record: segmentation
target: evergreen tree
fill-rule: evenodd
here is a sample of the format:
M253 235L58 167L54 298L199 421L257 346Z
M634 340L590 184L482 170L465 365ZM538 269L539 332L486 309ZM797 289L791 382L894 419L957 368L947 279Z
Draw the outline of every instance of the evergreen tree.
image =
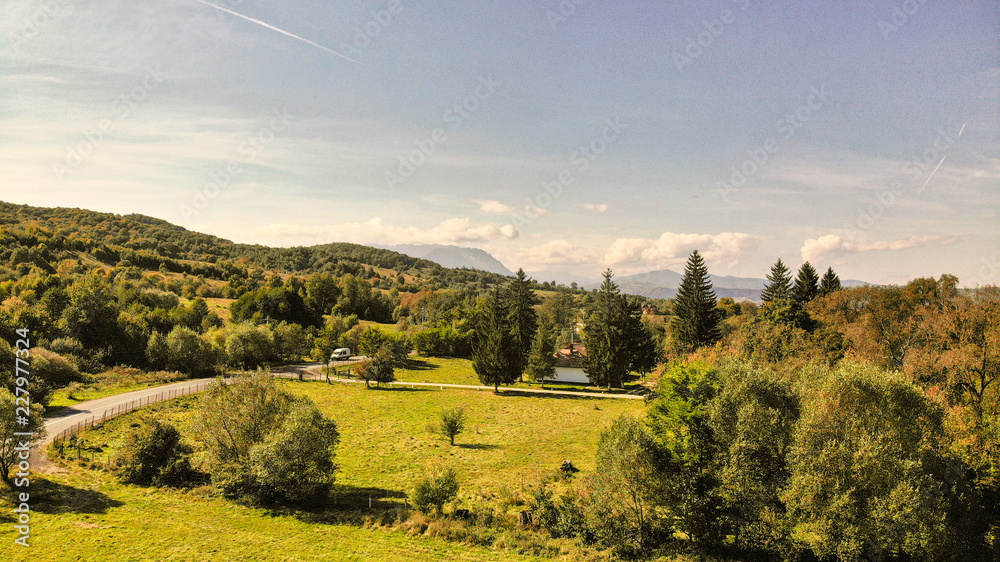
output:
M792 298L802 306L815 298L819 295L819 277L815 268L807 261L800 268L797 275L792 292Z
M837 291L841 289L841 283L839 278L832 268L830 267L822 278L818 292L818 296L822 297Z
M541 383L544 389L544 380L554 378L555 374L555 358L554 353L555 341L550 330L547 325L543 323L537 331L531 347L526 372L531 380Z
M655 369L660 360L661 354L660 349L650 327L642 319L642 312L640 303L636 300L629 303L629 312L626 336L631 357L629 371L644 374L651 372Z
M763 290L761 295L762 301L766 304L774 300L785 299L791 298L792 288L791 277L789 269L785 266L780 258L772 267L771 272L766 276L769 282Z
M473 343L473 367L483 385L493 386L496 393L500 384L508 385L516 382L519 374L512 353L513 340L512 331L508 323L509 311L502 295L500 287L496 285L477 313L475 336Z
M506 291L506 297L508 309L508 316L507 320L511 330L513 343L509 352L512 356L513 366L518 374L519 379L523 381L523 374L528 365L530 349L538 327L538 320L534 306L539 302L523 269L519 269L514 280L510 282Z
M624 328L625 324L624 317L626 313L624 299L620 294L618 286L612 281L613 273L610 269L604 272L604 281L596 294L596 306L589 316L583 333L587 349L584 369L593 384L606 387L621 386L624 376L628 373L631 360Z
M716 308L717 300L709 278L709 273L703 259L698 252L693 251L685 267L685 272L673 306L674 317L671 327L676 341L691 350L713 344L721 338L720 315Z

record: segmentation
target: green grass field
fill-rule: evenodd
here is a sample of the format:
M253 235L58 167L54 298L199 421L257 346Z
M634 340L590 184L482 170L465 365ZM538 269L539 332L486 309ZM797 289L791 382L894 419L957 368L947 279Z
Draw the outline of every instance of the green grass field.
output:
M554 472L562 460L569 459L585 473L593 467L597 440L603 428L621 413L642 414L642 402L516 395L516 390L499 396L487 391L391 389L370 391L359 385L280 381L286 389L311 397L325 413L337 421L341 439L337 454L339 494L347 494L355 500L371 492L382 506L398 504L424 472L452 465L458 472L462 486L457 503L461 507L488 504L517 511L519 490ZM47 488L48 500L35 502L31 560L67 559L68 552L79 552L80 559L329 560L495 560L520 559L513 550L499 551L359 525L306 522L311 517L273 514L209 495L207 487L188 491L142 488L118 484L109 474L70 464L69 474L49 476L49 485L36 478L32 494ZM125 415L81 436L87 443L103 447L97 461L104 463L137 416L148 415L171 421L184 431L197 404L197 397L188 397ZM469 425L453 446L427 429L444 407L466 407ZM0 540L13 541L12 521L0 529ZM8 503L0 512L0 520L11 513Z
M422 382L471 385L482 385L473 368L471 360L467 359L436 357L426 357L417 355L412 357L405 367L397 367L395 373L397 380L404 382ZM548 389L605 393L606 389L585 385L547 382L544 387ZM526 381L502 388L542 388L539 384ZM615 389L612 393L621 393L638 387L637 381L628 381L625 390Z

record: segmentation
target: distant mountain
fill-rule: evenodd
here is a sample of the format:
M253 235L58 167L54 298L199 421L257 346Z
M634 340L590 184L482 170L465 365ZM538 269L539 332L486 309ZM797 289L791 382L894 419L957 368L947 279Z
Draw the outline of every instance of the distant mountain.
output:
M670 270L660 270L644 273L614 278L623 293L645 296L651 298L672 298L676 296L678 289L683 278L683 274ZM761 292L767 283L767 279L709 275L711 282L718 298L730 297L735 300L746 299L761 303ZM865 282L856 280L842 280L842 286L851 287L869 285ZM584 287L588 289L598 288L600 284L595 282Z
M401 244L399 245L377 245L376 247L401 253L417 258L429 260L448 268L467 268L485 271L507 276L511 276L515 274L493 256L482 249L461 247L452 245L424 244Z

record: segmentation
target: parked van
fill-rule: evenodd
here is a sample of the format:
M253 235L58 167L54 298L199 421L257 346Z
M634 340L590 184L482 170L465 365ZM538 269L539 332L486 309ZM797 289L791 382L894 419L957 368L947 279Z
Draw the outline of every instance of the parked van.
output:
M351 350L348 348L337 348L331 356L331 360L345 360L351 358Z

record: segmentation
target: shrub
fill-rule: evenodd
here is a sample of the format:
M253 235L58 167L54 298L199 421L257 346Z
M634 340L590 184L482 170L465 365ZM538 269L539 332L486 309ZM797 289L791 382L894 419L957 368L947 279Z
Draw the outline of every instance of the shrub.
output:
M471 356L471 342L468 336L450 327L428 329L415 333L412 339L413 345L422 356L445 356L466 358Z
M257 495L263 503L285 502L302 503L320 503L328 497L334 482L334 450L339 438L335 423L326 417L308 400L296 399L280 427L268 436L266 440L252 449L249 460L251 474L258 488Z
M54 387L62 387L74 382L83 380L76 365L62 355L42 348L31 349L31 373L38 379L44 380Z
M240 324L234 328L225 340L225 351L228 363L231 365L246 368L256 368L269 362L274 354L274 343L272 333L264 326L255 326L251 324Z
M116 469L119 478L124 482L141 485L155 485L180 486L189 481L193 473L190 463L191 448L182 442L180 433L173 425L155 420L146 420L131 432L121 450Z
M195 376L211 374L214 370L216 355L212 346L191 329L177 325L166 338L167 358L167 368L187 373Z
M450 440L450 444L454 445L455 436L462 432L465 427L465 412L464 408L456 407L457 408L446 409L441 412L440 417L440 423L437 429L440 434Z
M278 389L273 379L264 372L239 378L230 384L219 381L211 385L201 401L194 425L195 433L205 446L209 469L213 480L227 496L258 504L312 501L322 501L334 482L334 450L338 437L334 422L324 417L309 398L296 397Z
M390 383L395 381L395 368L391 350L387 347L382 347L371 357L367 360L359 364L355 368L355 372L358 377L366 382L366 388L371 381L376 382L376 389L380 388L380 384L385 383Z
M419 510L426 513L442 513L444 504L456 497L459 489L457 475L453 468L448 468L439 477L427 477L419 481L415 487L412 500L415 507Z

